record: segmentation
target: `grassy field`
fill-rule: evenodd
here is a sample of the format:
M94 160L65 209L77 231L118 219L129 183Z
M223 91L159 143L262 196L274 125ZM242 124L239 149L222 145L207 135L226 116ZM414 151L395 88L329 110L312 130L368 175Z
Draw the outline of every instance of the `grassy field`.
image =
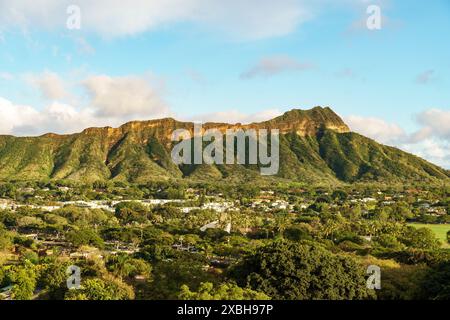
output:
M412 223L410 225L416 228L420 228L425 227L431 229L435 234L439 240L443 243L443 247L448 248L450 248L450 246L447 241L447 232L450 231L450 224L426 224Z

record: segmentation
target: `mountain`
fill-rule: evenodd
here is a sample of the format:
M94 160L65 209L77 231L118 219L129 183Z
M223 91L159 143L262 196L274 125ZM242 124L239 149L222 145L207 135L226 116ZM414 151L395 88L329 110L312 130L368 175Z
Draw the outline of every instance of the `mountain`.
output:
M269 121L244 125L239 124L209 123L203 124L203 129L216 128L223 130L240 128L273 129L280 129L280 167L277 177L262 178L257 165L188 165L176 166L172 161L170 154L174 144L171 140L171 134L176 129L186 129L193 133L193 123L177 121L171 118L147 121L136 121L127 123L118 128L88 128L80 133L68 135L47 134L39 137L24 137L0 136L0 180L32 180L63 179L82 181L115 180L138 182L181 178L195 180L227 180L236 181L260 179L284 179L309 183L332 183L365 181L376 182L437 182L450 180L449 172L418 157L392 147L382 145L368 138L352 132L339 116L329 108L316 107L310 110L292 110Z

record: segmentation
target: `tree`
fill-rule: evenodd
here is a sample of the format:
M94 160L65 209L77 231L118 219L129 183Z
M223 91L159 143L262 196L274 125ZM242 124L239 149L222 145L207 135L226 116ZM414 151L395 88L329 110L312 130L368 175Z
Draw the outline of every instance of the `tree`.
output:
M121 278L126 277L133 277L139 275L147 276L148 277L151 273L151 266L144 261L140 259L136 259L126 254L117 254L119 255L109 256L106 262L106 266L108 270L112 272Z
M142 234L143 240L145 244L155 244L168 245L172 245L174 242L173 236L169 233L159 229L152 226L150 226L143 229Z
M440 243L431 229L427 228L419 228L417 229L413 227L408 226L400 240L402 242L407 246L411 248L423 249L427 249L432 250L439 249Z
M121 222L126 224L134 222L141 223L145 223L148 219L148 215L149 211L145 206L138 202L122 202L117 204L115 210L115 215Z
M275 216L275 224L279 234L282 238L284 236L284 232L287 226L288 222L288 213L285 211L279 211L274 214Z
M26 216L19 218L17 222L19 227L24 228L33 229L37 229L43 226L45 224L44 223L41 218L30 216Z
M409 205L405 202L396 202L394 206L393 207L393 218L394 216L397 221L403 221L407 219L411 219L415 216L414 215L411 210Z
M131 300L135 298L133 288L120 280L112 277L101 278L94 278L86 279L82 284L81 289L73 289L68 291L65 296L65 300Z
M39 279L39 286L47 290L49 298L55 300L62 300L67 290L67 276L66 272L68 265L67 263L62 263L55 260L45 265L44 269Z
M4 224L0 224L0 250L9 249L12 245L12 237L11 233L6 230L3 225Z
M343 201L347 200L348 196L348 195L345 191L341 190L335 190L331 196L332 199L335 200Z
M292 225L292 226L287 229L286 228L285 234L284 232L286 238L293 241L308 240L312 240L312 236L310 234L308 229L304 226L296 225Z
M306 242L297 243L286 241L277 241L258 250L255 254L248 256L238 265L231 270L230 276L237 280L238 285L262 292L274 299L300 300L305 299L367 299L370 295L366 288L364 269L351 258L334 255L319 245Z
M151 245L146 245L139 251L138 256L147 261L153 262L162 261L169 258L173 257L175 252L174 251L171 246L167 245L155 244L149 244Z
M14 184L9 183L5 183L0 185L0 197L13 198L14 200L16 192L16 188Z
M450 262L447 261L430 270L427 274L422 284L423 292L422 294L424 299L435 300L450 300Z
M200 283L200 286L197 292L192 292L187 285L183 285L178 296L179 299L184 300L269 300L270 298L265 294L261 292L258 292L248 288L242 288L238 286L234 283L224 283L217 287L214 287L213 283L208 282Z
M81 228L83 229L69 231L66 235L66 240L76 247L79 247L83 245L89 245L94 246L98 248L102 248L104 246L103 239L93 230L89 228Z
M39 262L39 257L37 253L31 250L28 250L24 252L21 257L21 261L28 261L35 265L37 265Z
M11 271L10 278L13 285L12 292L12 298L15 300L30 300L33 296L37 281L36 280L37 276L35 266L27 261L23 265L15 266Z
M153 280L151 284L147 289L148 293L146 299L177 299L181 286L184 284L195 290L199 287L201 282L213 282L215 277L211 274L204 271L204 267L208 262L201 256L183 252L179 252L177 257L173 258L172 261L161 261L154 265L153 276Z
M391 234L381 234L375 238L374 241L382 247L394 250L401 250L404 246L403 244L399 242L395 236Z

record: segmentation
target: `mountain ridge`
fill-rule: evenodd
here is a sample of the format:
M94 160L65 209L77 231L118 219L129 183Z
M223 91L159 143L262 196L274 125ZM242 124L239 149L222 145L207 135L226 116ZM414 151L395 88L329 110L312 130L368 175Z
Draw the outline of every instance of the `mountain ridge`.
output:
M179 121L171 118L143 121L130 121L117 128L107 127L99 127L87 128L79 133L64 135L49 133L36 137L0 136L0 180L25 180L64 179L84 181L109 180L123 180L131 182L139 182L151 180L184 179L210 179L245 180L260 179L257 165L203 165L177 166L171 161L170 152L173 143L170 138L174 129L186 129L193 132L194 123ZM271 120L246 124L234 124L209 122L202 124L203 131L214 127L220 130L231 129L280 129L280 170L276 178L309 183L325 182L333 183L367 181L449 181L449 172L418 157L395 148L382 145L373 140L352 132L340 117L330 108L316 107L308 110L294 109Z
M349 128L339 116L329 107L323 108L318 106L308 110L296 109L292 109L277 117L266 121L246 123L247 124L237 123L213 122L208 122L202 123L203 128L207 129L212 128L220 128L224 127L233 128L263 128L272 129L275 125L280 129L280 133L285 133L292 130L297 125L304 126L310 123L310 127L299 127L298 133L304 131L304 134L314 134L320 125L325 124L325 127L340 132L350 132ZM127 122L117 127L106 126L102 127L92 127L86 128L80 132L68 134L61 134L50 132L37 136L24 136L19 138L29 138L44 137L59 138L72 136L77 134L92 133L96 133L100 131L121 132L141 127L153 127L157 125L172 124L178 124L177 129L184 126L193 127L194 122L188 121L180 121L170 117L148 120L135 120ZM0 137L17 137L13 135L0 135ZM284 123L285 127L279 126Z

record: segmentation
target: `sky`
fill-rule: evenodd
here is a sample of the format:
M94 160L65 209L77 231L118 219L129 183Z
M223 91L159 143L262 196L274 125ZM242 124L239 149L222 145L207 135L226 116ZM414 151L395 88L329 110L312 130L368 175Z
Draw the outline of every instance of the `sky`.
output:
M270 119L294 108L307 109L317 106L329 106L344 119L351 129L385 144L397 146L450 170L450 1L370 0L121 0L0 0L0 133L20 136L39 135L47 132L74 133L91 126L118 126L130 120L145 120L169 116L177 119L195 121L250 122ZM375 17L372 5L379 9L381 18L379 28L369 29L366 23Z

